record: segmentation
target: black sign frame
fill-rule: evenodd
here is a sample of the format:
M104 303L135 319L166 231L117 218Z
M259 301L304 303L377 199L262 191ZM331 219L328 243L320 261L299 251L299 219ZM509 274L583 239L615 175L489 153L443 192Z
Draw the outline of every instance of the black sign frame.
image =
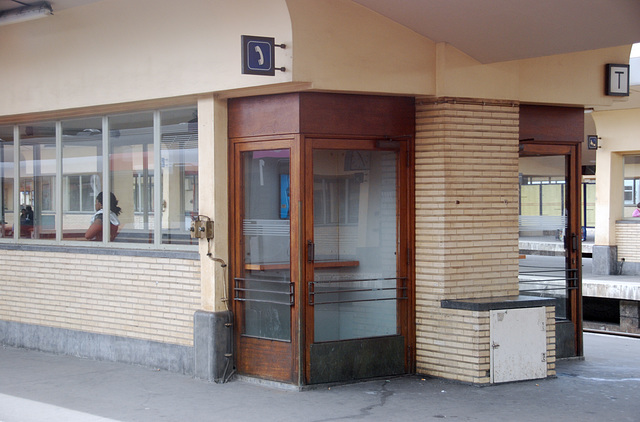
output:
M241 35L242 74L260 75L267 76L275 76L275 39L272 37Z

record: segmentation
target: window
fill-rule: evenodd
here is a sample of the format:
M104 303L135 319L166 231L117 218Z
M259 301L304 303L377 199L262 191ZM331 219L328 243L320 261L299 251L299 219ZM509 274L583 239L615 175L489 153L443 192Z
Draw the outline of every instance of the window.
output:
M64 207L64 212L94 212L94 207L95 199L100 190L101 178L99 173L72 176L64 176L63 191L67 191L68 195L63 196L65 202Z
M623 217L631 217L633 212L640 200L640 155L630 155L624 157L624 165L623 169L624 177L624 192L623 196L624 206Z
M197 215L198 205L197 199L198 185L198 153L197 113L192 109L166 110L160 113L161 127L160 163L161 181L162 243L175 244L196 244L194 239L183 235L189 231L191 220Z
M110 215L112 235L93 245L111 242L115 244L189 245L197 244L190 236L189 228L192 217L198 214L198 143L196 106L105 116L99 116L16 126L0 126L0 175L2 212L0 219L3 229L0 237L58 242L85 241L85 233L96 215L101 216L96 200L104 190L114 195L102 195L103 206L117 206L119 212ZM14 176L14 167L20 170Z
M102 118L88 118L75 120L63 121L61 125L62 131L62 173L63 181L62 190L63 206L62 229L62 238L70 240L84 239L84 234L88 226L87 216L95 212L95 198L102 189L101 185L102 161Z
M562 216L565 212L565 181L563 177L557 176L532 176L520 174L520 215L533 216Z
M317 198L323 198L314 204L314 224L357 224L359 213L360 186L364 179L364 173L356 173L355 175L327 177L318 176L314 177L314 196Z
M54 123L41 123L43 124L25 125L19 126L19 137L20 141L19 154L19 207L20 211L19 228L19 237L30 239L55 239L55 189L56 167L56 132Z
M110 150L109 154L111 190L115 196L121 209L120 221L121 225L117 239L119 242L144 243L154 243L154 223L155 215L153 207L154 189L153 181L154 175L154 118L151 112L114 116L109 118L109 138Z
M14 144L13 140L14 136L13 130L13 126L0 126L0 238L9 238L13 237L13 230L15 223L13 202L14 184Z

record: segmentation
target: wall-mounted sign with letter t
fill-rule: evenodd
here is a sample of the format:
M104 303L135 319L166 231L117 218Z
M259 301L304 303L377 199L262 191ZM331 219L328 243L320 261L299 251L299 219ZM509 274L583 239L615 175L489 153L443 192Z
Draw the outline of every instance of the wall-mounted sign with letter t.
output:
M630 67L628 64L606 64L606 81L605 94L613 96L629 96L629 87L630 75L629 71Z

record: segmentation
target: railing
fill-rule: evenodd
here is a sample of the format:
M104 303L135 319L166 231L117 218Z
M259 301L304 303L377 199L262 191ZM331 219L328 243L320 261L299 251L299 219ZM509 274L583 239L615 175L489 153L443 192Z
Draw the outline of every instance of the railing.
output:
M393 278L349 279L344 280L312 281L308 283L308 299L311 306L317 305L347 303L366 302L393 300L404 300L408 299L408 288L406 285L407 277L395 277ZM392 286L390 282L394 282Z
M554 268L547 268L532 266L525 266L521 265L519 273L520 294L543 297L548 297L558 299L556 310L556 316L562 318L566 318L566 303L559 300L567 300L569 291L578 289L578 273L576 269Z
M234 278L234 301L261 303L269 303L279 305L294 306L294 283L288 281L253 278Z

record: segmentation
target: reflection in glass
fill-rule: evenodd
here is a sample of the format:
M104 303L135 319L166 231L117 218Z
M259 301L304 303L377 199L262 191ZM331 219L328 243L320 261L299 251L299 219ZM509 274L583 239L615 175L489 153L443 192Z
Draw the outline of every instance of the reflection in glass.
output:
M192 219L198 214L198 135L197 108L192 108L162 111L161 116L161 167L162 187L161 191L162 215L162 242L174 244L197 244L197 239L191 239L189 230Z
M153 208L154 187L153 183L154 161L153 134L153 114L149 112L115 116L109 118L109 140L110 150L109 154L111 190L118 200L118 204L122 211L119 217L120 223L119 233L115 242L153 243L153 231L155 214Z
M84 234L90 224L90 220L95 211L95 200L102 187L102 123L100 118L89 118L87 119L70 120L62 122L62 196L63 200L62 237L66 240L84 240Z
M623 195L624 203L623 217L638 217L640 213L640 155L629 155L624 157L623 165L624 191Z
M55 123L43 123L45 124L23 125L19 126L20 146L20 181L19 204L20 208L19 231L20 238L33 239L55 239L55 189L56 167L56 146Z
M521 258L519 268L520 294L526 295L556 298L556 318L567 318L567 285L576 274L567 270L565 240L569 216L566 204L566 196L565 157L561 156L545 157L520 157L520 199L519 238Z
M398 288L396 253L397 237L396 189L397 185L396 151L371 151L315 150L313 157L314 181L314 239L315 243L313 292L314 296L314 341L318 342L390 335L397 334L396 315Z
M13 237L13 229L15 225L15 221L13 209L14 177L14 141L13 126L0 126L0 238L9 238Z
M291 341L291 317L292 291L290 261L290 233L289 196L290 150L246 151L242 155L244 186L243 242L244 250L244 276L235 280L236 298L244 301L244 335L286 341Z

